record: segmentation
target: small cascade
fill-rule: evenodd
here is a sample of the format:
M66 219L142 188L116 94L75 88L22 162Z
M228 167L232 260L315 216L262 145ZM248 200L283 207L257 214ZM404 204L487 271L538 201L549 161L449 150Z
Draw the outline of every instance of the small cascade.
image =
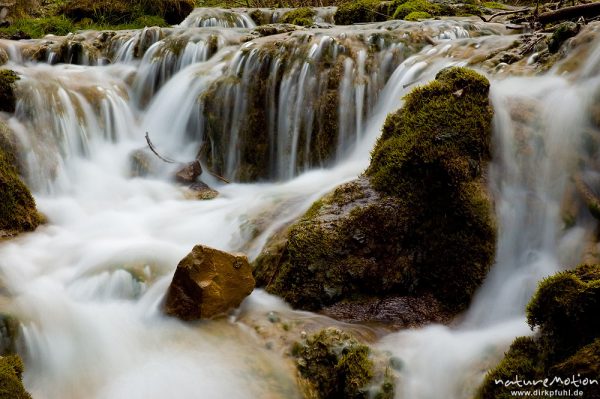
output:
M93 142L101 141L116 142L121 141L133 134L131 127L135 125L134 113L129 104L129 92L122 79L127 75L127 69L115 68L112 75L80 67L72 66L51 67L42 63L34 67L14 68L22 76L18 83L18 99L15 116L10 122L19 139L20 147L29 151L22 151L25 158L31 186L35 189L49 189L61 174L61 170L70 159L91 155Z
M253 19L247 13L232 9L204 8L196 8L179 26L184 28L199 27L241 28L253 28L257 25Z
M452 327L430 326L420 330L398 332L387 336L379 346L404 360L405 366L401 374L401 390L395 397L403 399L472 398L488 369L495 366L514 337L533 334L525 322L525 308L541 279L567 267L572 267L580 263L594 234L589 213L569 222L565 221L570 212L582 206L573 199L573 177L583 174L583 180L596 187L593 180L599 170L596 160L596 143L600 134L590 121L590 110L597 106L600 90L600 79L596 76L583 76L576 80L560 77L563 65L559 64L552 73L545 76L527 77L511 77L493 81L491 98L495 109L493 159L489 174L489 181L496 202L499 230L496 262L463 318ZM594 60L591 56L587 62L579 66L581 71L587 71Z

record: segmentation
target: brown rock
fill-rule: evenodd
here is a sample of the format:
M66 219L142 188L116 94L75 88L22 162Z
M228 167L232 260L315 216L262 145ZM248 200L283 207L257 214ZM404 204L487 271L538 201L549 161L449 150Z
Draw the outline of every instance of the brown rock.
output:
M202 200L210 200L215 198L219 195L218 191L213 189L203 182L197 182L192 184L189 188L191 192L191 197L195 199Z
M167 293L164 308L166 314L188 321L209 318L224 313L233 308L238 307L245 297L253 291L255 284L251 267L245 255L234 255L204 246L198 245L178 265L174 276Z
M410 296L398 296L383 298L370 298L349 302L340 302L321 310L321 314L349 323L359 323L373 325L380 325L393 330L421 327L430 323L446 324L451 321L452 316L433 295L424 295L420 297Z
M195 183L196 179L202 174L202 170L199 160L194 161L187 164L176 173L175 177L177 182L184 184L190 184Z

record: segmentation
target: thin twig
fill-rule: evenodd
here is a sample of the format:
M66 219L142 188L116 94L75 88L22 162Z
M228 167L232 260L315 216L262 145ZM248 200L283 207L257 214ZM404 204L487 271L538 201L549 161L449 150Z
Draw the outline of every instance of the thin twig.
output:
M161 156L156 149L150 139L149 134L147 131L145 136L147 143L150 149L158 158L167 163L171 163L172 164L176 163L181 164L186 164L183 162L175 161L171 159ZM208 173L220 180L226 183L230 184L231 182L222 176L219 175L209 170L207 170Z
M147 131L145 137L147 142L150 149L158 158L167 163L178 163L176 161L162 157L157 151L154 146L149 137L149 135Z

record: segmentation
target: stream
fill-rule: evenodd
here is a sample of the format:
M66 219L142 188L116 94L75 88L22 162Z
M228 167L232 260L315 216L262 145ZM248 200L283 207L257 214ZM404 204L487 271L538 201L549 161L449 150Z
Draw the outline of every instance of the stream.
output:
M0 245L0 274L4 288L1 311L20 320L18 350L26 363L25 386L35 399L107 398L301 398L293 372L280 352L269 350L237 314L227 318L190 324L164 316L159 307L178 263L197 243L228 251L245 251L253 260L272 234L304 213L320 196L363 173L387 115L402 106L402 97L416 85L428 82L442 67L471 64L479 52L492 52L512 41L501 26L468 20L411 23L398 21L349 27L318 28L272 36L252 37L253 22L240 11L236 17L199 9L178 27L118 33L106 39L101 32L84 32L75 37L0 43L11 58L6 67L19 72L17 112L7 120L20 142L26 179L48 224ZM515 337L532 333L525 321L525 307L541 278L581 261L592 226L589 220L578 220L566 230L561 214L572 171L577 167L581 136L589 126L588 110L600 90L600 79L593 74L599 51L591 52L575 74L565 75L556 68L541 76L489 76L492 83L491 98L495 109L493 159L486 177L494 199L499 228L496 262L468 311L449 326L433 325L379 336L375 346L403 360L396 397L404 399L469 398ZM146 150L145 132L163 153L181 162L193 160L213 121L203 118L206 95L232 105L217 115L228 146L212 164L235 183L226 184L205 172L201 179L221 194L211 201L190 200L188 191L170 180L177 168L149 156L150 173L132 175L132 153ZM321 115L311 106L326 88L323 78L333 70L318 67L326 56L339 61L339 133L337 150L330 157L311 158L311 128ZM259 86L265 88L269 152L263 167L252 180L243 178L244 140L248 140L241 115L252 111L249 97ZM324 317L295 311L278 299L258 289L244 303L240 313L265 314L273 310L295 317L318 319ZM264 53L277 38L287 43L267 58ZM532 114L524 121L515 121L515 108L526 109ZM425 33L438 44L415 43ZM215 93L214 83L227 78ZM85 43L100 42L94 51Z

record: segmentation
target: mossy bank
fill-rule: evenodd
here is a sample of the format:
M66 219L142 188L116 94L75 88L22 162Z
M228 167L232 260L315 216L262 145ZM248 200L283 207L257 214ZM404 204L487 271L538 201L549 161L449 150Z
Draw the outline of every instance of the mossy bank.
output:
M552 386L557 389L576 389L583 392L582 397L596 398L600 397L600 318L600 265L584 264L573 270L562 272L543 280L540 284L537 292L527 307L527 320L530 326L538 330L534 337L520 337L515 340L499 365L488 374L477 395L477 399L504 399L512 398L511 391L515 388L508 388L500 384L496 384L496 380L514 381L517 376L521 380L542 381L546 378L552 380L557 377L563 380ZM534 391L540 387L526 386L518 389L524 391ZM563 383L568 379L570 383Z
M490 153L492 109L488 100L489 82L482 76L465 68L450 68L439 73L434 82L414 90L405 98L405 106L388 117L366 174L354 182L342 186L320 200L297 222L271 240L254 264L257 283L299 308L314 310L343 301L348 302L363 301L373 297L434 297L448 313L456 314L467 307L474 292L484 279L494 258L496 233L491 203L485 190L483 175Z

